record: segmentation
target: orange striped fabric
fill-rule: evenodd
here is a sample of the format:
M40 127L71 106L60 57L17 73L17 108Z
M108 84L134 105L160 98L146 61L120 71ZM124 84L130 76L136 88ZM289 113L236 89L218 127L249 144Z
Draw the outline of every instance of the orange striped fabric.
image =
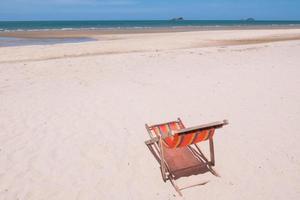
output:
M184 128L183 125L178 122L172 122L164 124L156 125L150 127L150 130L156 134L154 135L166 137L163 141L164 146L168 148L176 148L183 147L203 141L207 140L212 137L213 137L214 133L214 128L209 129L205 130L192 132L185 134L176 134L172 136L168 136L168 134L172 131L179 130Z

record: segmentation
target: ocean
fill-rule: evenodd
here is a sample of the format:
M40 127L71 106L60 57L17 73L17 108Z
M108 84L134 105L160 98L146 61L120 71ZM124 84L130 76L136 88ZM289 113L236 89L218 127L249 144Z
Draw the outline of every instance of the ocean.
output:
M258 21L236 20L185 20L181 21L163 20L154 20L122 21L98 21L93 21L0 21L0 31L22 31L45 30L62 30L85 29L113 29L136 28L147 28L188 27L235 27L256 26L300 26L300 21Z
M135 21L130 21L0 21L0 34L3 33L23 31L36 31L59 30L95 30L138 29L170 28L184 28L186 27L191 28L195 27L201 29L201 28L206 29L247 28L256 27L254 28L265 27L293 27L300 28L300 21L258 21L236 20L184 20L180 21L164 20L143 20ZM49 45L63 43L75 43L92 41L95 39L89 38L29 38L23 37L19 38L0 35L0 47L15 46L40 45Z

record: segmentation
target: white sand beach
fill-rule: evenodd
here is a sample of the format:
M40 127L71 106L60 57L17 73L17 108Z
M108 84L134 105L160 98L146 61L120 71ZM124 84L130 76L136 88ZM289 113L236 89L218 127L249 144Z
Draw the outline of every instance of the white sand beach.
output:
M240 199L249 200L284 199L295 200L300 199L300 140L300 29L282 30L227 30L133 34L93 35L98 41L64 44L9 47L0 47L0 199L6 200L25 199L47 200L86 199L138 199ZM163 183L158 164L143 142L149 138L144 123L154 124L174 120L180 116L186 126L191 126L228 119L230 124L216 131L215 140L216 170L222 177L216 177L209 173L202 174L178 181L179 185L210 181L204 185L190 188L182 191L184 196L180 197L169 182Z

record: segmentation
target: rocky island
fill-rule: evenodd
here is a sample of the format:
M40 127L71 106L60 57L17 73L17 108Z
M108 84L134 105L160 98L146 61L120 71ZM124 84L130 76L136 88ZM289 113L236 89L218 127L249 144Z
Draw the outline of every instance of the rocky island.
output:
M179 17L171 19L171 21L183 21L185 19L182 17Z

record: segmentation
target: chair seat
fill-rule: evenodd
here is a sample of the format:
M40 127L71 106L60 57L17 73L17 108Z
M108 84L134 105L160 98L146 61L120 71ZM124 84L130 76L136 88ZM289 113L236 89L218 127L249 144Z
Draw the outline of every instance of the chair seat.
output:
M178 148L172 149L164 147L163 152L164 150L164 156L165 160L169 167L169 169L171 173L174 177L176 179L182 177L199 174L202 171L204 171L203 167L204 165L206 169L207 168L205 164L193 154L191 150L187 147Z

